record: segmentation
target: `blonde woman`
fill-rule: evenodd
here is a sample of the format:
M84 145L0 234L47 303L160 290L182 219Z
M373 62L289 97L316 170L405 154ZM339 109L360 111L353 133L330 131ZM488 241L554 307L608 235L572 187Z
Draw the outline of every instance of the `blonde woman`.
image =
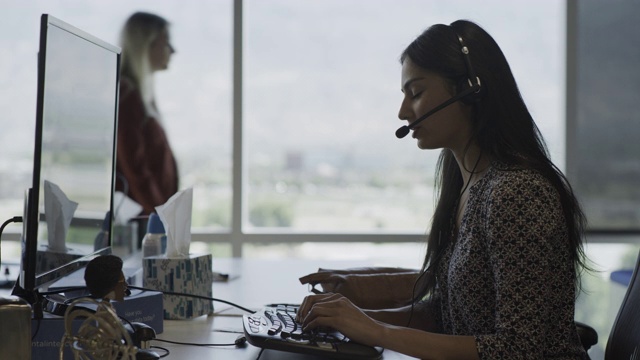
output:
M161 117L155 102L153 77L155 72L167 69L172 55L175 51L170 42L169 22L158 15L142 12L137 12L130 16L123 27L121 35L122 59L121 63L120 100L118 128L116 169L118 176L116 190L122 191L142 206L144 215L153 212L155 207L164 203L178 190L178 175L177 164L165 132L161 123Z

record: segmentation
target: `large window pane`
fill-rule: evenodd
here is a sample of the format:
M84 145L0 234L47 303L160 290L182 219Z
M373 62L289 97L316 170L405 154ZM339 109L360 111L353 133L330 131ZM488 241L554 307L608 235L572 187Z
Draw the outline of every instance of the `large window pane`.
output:
M21 214L24 190L30 186L31 180L35 111L37 59L40 14L48 13L117 46L121 27L128 16L135 11L147 11L159 14L171 22L172 43L177 50L167 71L156 73L156 93L158 105L163 116L163 124L177 158L180 174L180 188L194 187L193 224L195 232L201 229L229 229L231 216L232 34L232 0L179 2L150 0L136 1L31 1L27 2L2 0L3 20L0 24L0 43L5 50L0 55L1 70L0 75L0 106L3 110L0 116L0 154L0 218L4 219Z
M640 61L640 48L632 44L640 35L637 23L637 16L640 12L640 2L631 0L620 0L612 3L594 0L577 1L576 38L575 104L571 104L575 121L570 161L572 181L584 204L591 229L610 231L629 230L640 231L640 143L637 138L640 131L640 73L637 68Z
M478 5L477 1L399 1L387 0L351 1L247 0L245 4L245 27L246 31L244 88L245 144L248 172L246 228L256 230L268 227L279 227L295 231L326 232L373 231L424 232L433 211L433 173L438 151L419 151L411 138L395 139L394 132L402 123L396 117L401 99L399 55L406 45L430 24L451 22L460 18L476 21L494 35L510 62L523 94L549 143L554 160L562 167L564 152L564 67L565 9L563 1L544 2L492 0Z

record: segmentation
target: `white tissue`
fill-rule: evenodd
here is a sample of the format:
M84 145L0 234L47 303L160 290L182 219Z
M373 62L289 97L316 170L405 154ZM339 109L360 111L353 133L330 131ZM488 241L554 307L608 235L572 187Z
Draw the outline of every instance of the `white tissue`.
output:
M79 204L69 200L59 186L45 179L44 186L45 215L46 217L48 236L48 246L49 250L57 252L66 252L66 236L73 216Z
M115 215L115 224L127 224L128 221L133 218L140 214L143 209L141 205L130 198L120 191L116 191L113 195L114 196L113 201L115 209L114 211Z
M191 222L192 210L193 188L180 191L175 194L164 204L155 208L164 226L167 238L166 258L184 257L188 257L191 238Z

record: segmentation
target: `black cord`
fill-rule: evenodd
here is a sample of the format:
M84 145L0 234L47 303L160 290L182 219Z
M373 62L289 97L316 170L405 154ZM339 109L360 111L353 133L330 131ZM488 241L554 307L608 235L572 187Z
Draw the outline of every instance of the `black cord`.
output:
M40 317L38 320L37 318L37 323L35 332L33 333L32 338L31 340L33 341L37 335L39 331L42 319Z
M7 220L0 226L0 238L1 240L2 233L5 227L9 224L15 222L21 223L23 220L24 219L20 216L14 216L14 217Z
M129 285L128 288L133 289L144 291L162 292L164 294L169 295L190 297L219 302L227 304L252 314L256 313L256 311L252 310L231 302L221 299L191 294L174 292L164 291L148 288L140 287ZM58 294L69 291L83 290L87 287L79 286L65 288L58 289L46 292L41 292L40 295L47 295Z
M258 360L259 360L262 354L265 350L265 348L262 348L259 353L257 358L255 359Z
M256 314L256 311L246 308L234 303L221 299L198 295L174 292L164 291L153 289L134 286L128 286L129 288L134 289L145 291L152 291L161 292L166 295L182 296L214 301L224 303L232 306L252 314Z
M20 216L14 216L14 217L7 220L0 226L0 239L1 241L3 231L5 227L9 224L14 222L18 223L23 221L23 218ZM6 274L7 278L4 283L0 284L0 287L11 287L13 286L15 282L11 280L8 279L8 274L7 276ZM5 271L8 271L8 267L6 268L7 270Z
M155 341L163 342L167 343L181 345L198 346L203 347L207 347L226 346L235 346L238 344L234 343L214 344L203 344L197 343L181 342L175 341L156 338L152 340Z
M209 297L191 294L163 291L148 288L133 286L128 286L128 288L144 291L149 291L160 292L166 295L184 296L219 302L227 304L252 314L257 312L225 300ZM243 346L246 342L246 338L240 336L234 343L218 344L207 344L189 343L160 339L156 338L155 341L164 342L174 344L206 347L223 346ZM67 291L86 289L86 287L70 287L68 288L58 289L54 291L44 292L40 294L44 295L58 294ZM120 315L119 319L123 320L133 327L130 321ZM161 358L169 355L169 350L161 347L158 347L166 352Z
M120 319L127 323L131 328L132 330L136 330L135 329L133 325L129 320L122 316L116 314L118 317Z
M166 348L154 345L155 346L150 346L151 349L159 349L165 352L164 354L158 356L161 358L164 358L170 355L170 350Z
M235 346L239 347L244 346L246 342L246 338L243 336L241 336L236 339L234 343L213 344L211 343L205 344L195 343L181 342L157 338L152 340L156 341L180 345L196 346L205 347L214 347ZM225 300L209 297L191 294L173 292L165 291L159 291L166 295L183 296L225 303L252 314L257 312L231 302ZM147 291L158 291L158 290L134 286L128 286L129 288L138 290Z
M23 222L23 217L19 216L15 216L5 221L0 227L0 239L1 239L4 228L11 223L19 223ZM38 333L40 328L41 322L41 318L40 316L36 316L36 317L38 321L37 322L36 329L32 336L32 341L34 340ZM37 300L35 305L34 303L34 308L39 305Z

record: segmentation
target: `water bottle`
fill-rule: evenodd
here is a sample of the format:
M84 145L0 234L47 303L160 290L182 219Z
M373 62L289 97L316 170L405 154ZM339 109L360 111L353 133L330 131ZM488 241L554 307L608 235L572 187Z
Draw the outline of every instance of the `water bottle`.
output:
M166 245L166 237L164 228L162 223L159 217L156 213L152 213L149 217L147 227L147 232L143 239L142 244L143 257L146 257L162 255L164 253L163 246L163 241Z

